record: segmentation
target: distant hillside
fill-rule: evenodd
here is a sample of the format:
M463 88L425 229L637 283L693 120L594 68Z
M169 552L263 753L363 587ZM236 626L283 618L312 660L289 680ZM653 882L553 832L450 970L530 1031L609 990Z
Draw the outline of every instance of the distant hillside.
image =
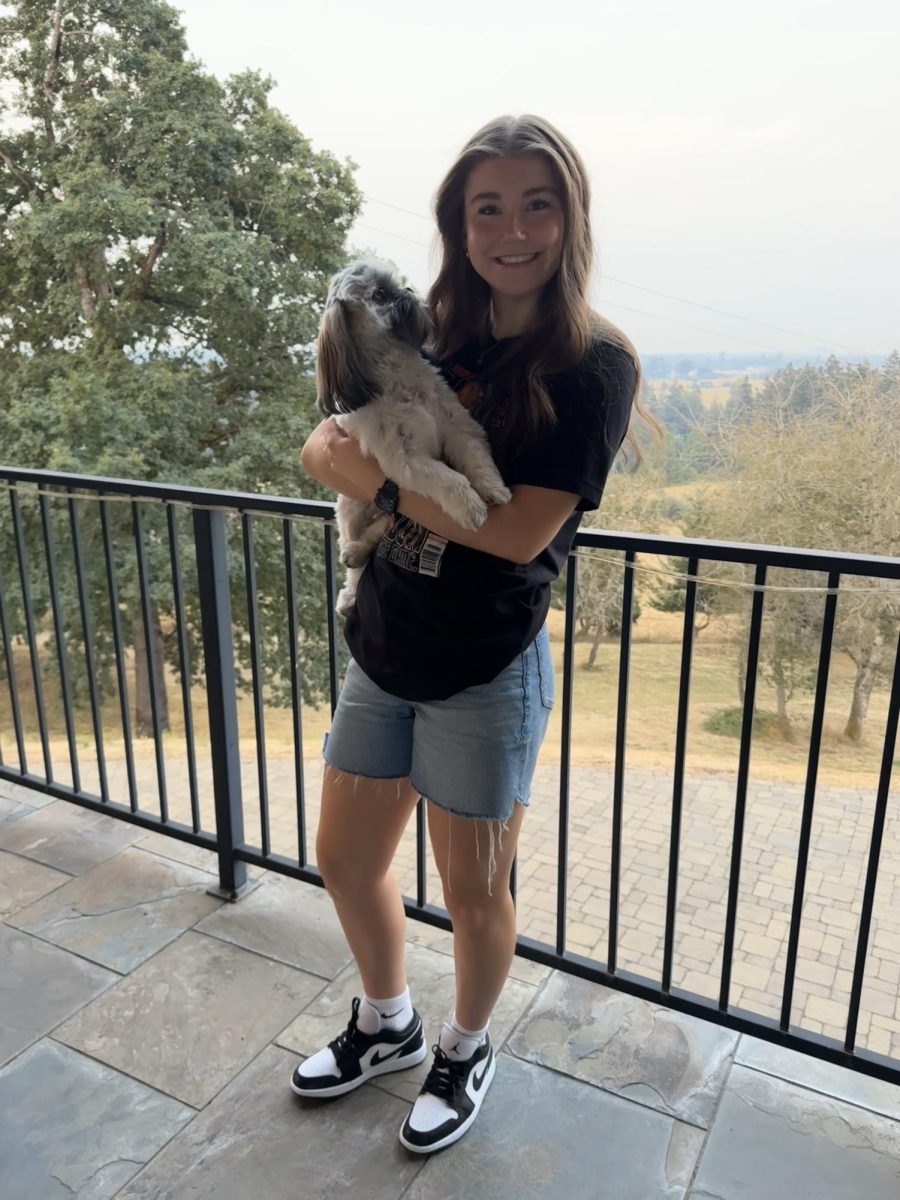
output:
M662 354L644 353L640 355L644 376L649 380L675 379L700 383L727 384L732 378L745 376L762 378L789 364L799 367L806 364L817 365L824 364L834 351L816 350L768 354L743 351L714 353L688 352ZM843 362L866 362L865 356L840 354ZM869 360L872 366L883 367L887 354Z

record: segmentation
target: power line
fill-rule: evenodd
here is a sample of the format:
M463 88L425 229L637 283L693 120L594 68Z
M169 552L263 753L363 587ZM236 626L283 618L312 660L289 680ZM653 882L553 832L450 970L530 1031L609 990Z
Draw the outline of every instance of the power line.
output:
M659 321L676 324L693 330L738 341L759 348L767 349L779 354L784 354L783 349L751 339L743 338L737 335L711 330L704 327L700 327L679 320L645 312L613 301L604 300L603 307L615 307Z
M745 317L669 294L625 281L604 273L603 278L656 295L722 315L758 325L794 336L801 337L822 344L826 339L819 338L755 319ZM859 354L864 354L867 352L829 340L828 344Z
M601 278L639 290L707 311L815 342L820 345L824 344L849 351L853 353L874 356L869 352L824 338L789 329L734 313L630 282L604 273ZM434 218L364 194L366 200L431 223ZM654 314L649 314L636 309L627 310L656 319L684 325L685 327L719 336L735 336L728 335L694 326L669 318L658 317ZM359 226L385 235L394 237L428 249L426 244L397 234L367 226ZM757 345L783 353L782 349L755 342L747 343ZM733 340L747 341L736 336ZM624 308L628 306L617 305Z
M386 207L394 209L407 215L413 216L431 223L434 218L423 214L406 209L392 203L386 202L367 195L364 192L365 199L373 203L381 204Z
M362 229L398 239L426 249L430 249L427 243L422 242L385 230L380 229L361 223L356 223L356 228Z
M585 547L572 551L576 557L606 563L635 572L672 578L679 583L696 582L708 585L752 592L775 592L844 595L851 593L877 593L883 595L900 595L900 588L890 586L858 587L840 585L840 587L761 584L674 571L665 568L644 566L624 559L611 557ZM667 557L681 557L676 554Z
M679 320L650 313L613 302L604 300L604 306L618 307L651 319L675 324L696 331L700 331L716 337L722 337L751 345L757 348L767 349L780 354L784 352L781 348L731 334L696 326ZM431 249L426 243L368 225L357 223L357 228L395 238L426 249Z

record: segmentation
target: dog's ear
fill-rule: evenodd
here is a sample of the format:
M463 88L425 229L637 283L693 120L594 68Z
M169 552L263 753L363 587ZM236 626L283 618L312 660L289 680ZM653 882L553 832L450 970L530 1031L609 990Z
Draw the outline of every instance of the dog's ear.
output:
M335 299L327 305L318 333L316 367L317 405L321 413L326 416L342 412L347 413L362 407L375 397L376 383L359 349L360 339L354 336L346 302Z

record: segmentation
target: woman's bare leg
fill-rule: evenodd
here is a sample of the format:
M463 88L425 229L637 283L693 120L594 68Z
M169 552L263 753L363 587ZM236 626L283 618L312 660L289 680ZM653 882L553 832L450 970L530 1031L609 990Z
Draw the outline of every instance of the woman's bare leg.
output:
M408 779L374 780L341 772L325 764L322 801L316 846L316 861L335 908L361 976L366 996L377 998L399 996L407 987L404 957L406 929L405 913L399 888L390 867L398 844L419 798Z
M456 1020L464 1029L484 1029L502 991L515 953L516 916L509 885L511 869L525 807L516 803L511 818L504 824L459 817L428 803L428 822L434 856L443 882L444 901L453 924L456 983ZM489 888L489 867L494 866Z

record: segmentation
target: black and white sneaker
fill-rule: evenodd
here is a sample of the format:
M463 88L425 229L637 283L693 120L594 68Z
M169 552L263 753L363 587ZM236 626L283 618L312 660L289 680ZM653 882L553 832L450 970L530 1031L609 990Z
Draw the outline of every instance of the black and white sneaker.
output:
M323 1048L295 1068L290 1083L292 1090L300 1096L326 1098L340 1096L355 1089L372 1077L409 1068L422 1062L427 1054L421 1018L414 1009L410 1023L401 1031L383 1030L374 1034L365 1034L357 1026L360 997L353 997L352 1015L345 1031Z
M400 1130L400 1141L409 1151L427 1153L441 1149L460 1139L474 1122L495 1073L496 1064L489 1033L470 1059L459 1061L449 1058L437 1044L433 1047L435 1059L418 1097Z

